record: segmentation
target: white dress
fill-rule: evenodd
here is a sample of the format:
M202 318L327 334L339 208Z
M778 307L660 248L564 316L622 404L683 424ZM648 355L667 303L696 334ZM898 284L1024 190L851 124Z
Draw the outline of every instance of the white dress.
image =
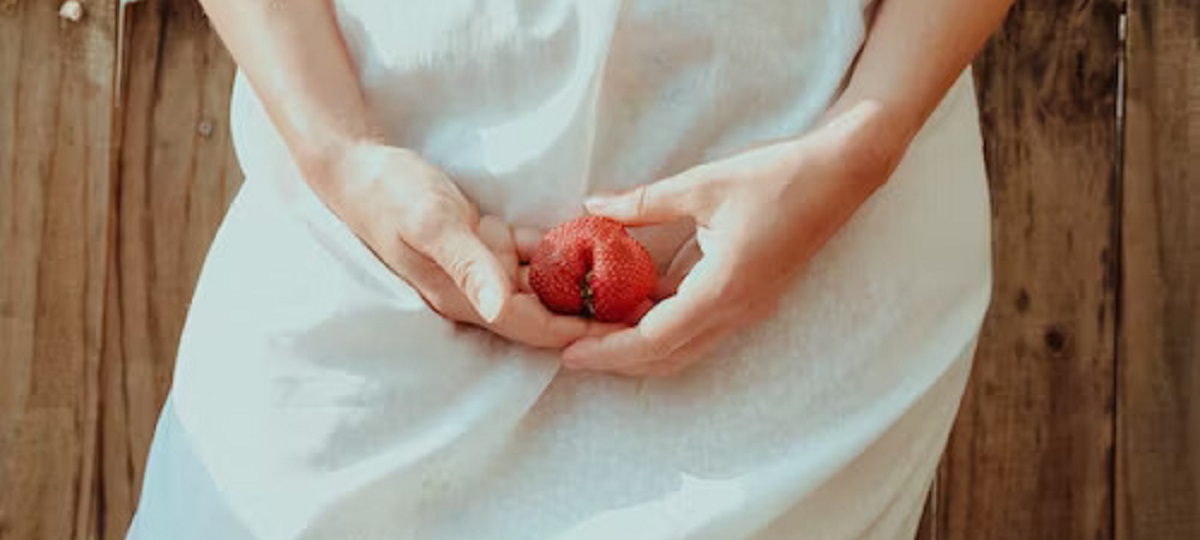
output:
M135 540L466 539L910 539L963 391L979 326L990 297L989 207L971 77L965 73L920 134L891 180L814 259L776 317L725 343L712 357L680 377L642 381L560 371L554 357L450 324L432 313L405 282L392 274L306 188L256 96L239 76L231 108L234 141L246 178L207 257L180 345L174 383L151 450L140 507L128 537ZM372 106L395 144L416 149L448 172L484 211L526 225L548 226L578 214L584 195L647 182L769 139L803 134L836 96L864 37L870 0L338 0L338 17ZM683 240L675 229L644 232L645 240L660 257Z

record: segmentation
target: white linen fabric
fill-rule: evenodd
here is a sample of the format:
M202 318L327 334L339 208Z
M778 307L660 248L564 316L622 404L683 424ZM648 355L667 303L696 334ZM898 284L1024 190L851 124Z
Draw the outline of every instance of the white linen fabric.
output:
M554 355L517 346L440 319L403 280L391 273L308 189L250 87L238 76L231 106L233 140L247 180L231 206L206 259L181 341L174 383L152 445L140 507L128 537L134 540L467 539L911 539L969 372L974 343L991 293L989 210L976 105L969 73L964 73L915 141L894 176L814 259L773 318L725 342L711 357L679 377L639 380L561 371ZM802 135L836 97L863 41L872 6L865 0L338 0L337 15L371 105L394 144L415 149L448 172L482 210L524 225L549 226L579 214L583 196L645 183L768 140ZM638 232L660 259L684 240L677 227Z

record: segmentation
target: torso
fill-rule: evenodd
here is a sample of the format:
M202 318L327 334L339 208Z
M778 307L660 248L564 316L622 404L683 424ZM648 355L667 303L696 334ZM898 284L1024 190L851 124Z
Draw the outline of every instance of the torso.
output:
M434 2L339 0L339 18L371 103L397 144L418 149L449 172L485 211L528 224L551 225L574 213L581 194L643 183L761 141L801 134L834 98L863 38L866 0L627 0L441 0Z
M814 260L775 318L725 344L714 356L682 377L645 382L559 372L552 356L504 344L479 332L458 330L431 313L401 279L391 275L309 194L254 95L240 78L232 107L235 142L248 181L206 263L181 349L173 401L200 459L251 528L273 538L897 538L911 528L965 380L973 340L989 294L988 210L970 78L961 81L892 180ZM577 214L584 194L644 183L762 141L802 135L835 97L864 39L866 0L444 0L438 1L338 0L338 16L371 103L394 143L416 149L447 171L485 211L525 225L549 225ZM681 237L648 238L653 251L668 251Z

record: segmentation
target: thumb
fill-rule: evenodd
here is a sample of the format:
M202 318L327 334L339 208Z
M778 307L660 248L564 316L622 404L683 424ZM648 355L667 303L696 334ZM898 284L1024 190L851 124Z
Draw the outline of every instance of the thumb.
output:
M455 229L453 232L447 231L428 254L434 261L454 282L467 298L480 316L488 323L494 322L499 316L512 292L512 283L502 264L480 238L468 231Z
M619 194L591 196L583 202L589 213L599 216L608 217L628 225L649 225L669 222L685 217L695 217L696 182L693 174L689 171L680 175L637 187Z

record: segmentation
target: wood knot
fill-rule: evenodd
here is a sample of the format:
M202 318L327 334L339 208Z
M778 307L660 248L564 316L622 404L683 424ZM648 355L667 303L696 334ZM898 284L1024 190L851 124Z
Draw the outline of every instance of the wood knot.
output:
M1067 339L1065 334L1062 329L1054 326L1047 329L1043 337L1044 342L1048 349L1054 353L1060 353L1065 349Z
M1019 313L1025 313L1029 311L1031 304L1031 298L1029 293L1026 289L1022 288L1019 292L1016 298L1015 305L1016 308Z
M76 0L68 0L62 4L59 10L59 15L61 18L71 22L78 22L83 18L84 10L80 1Z

